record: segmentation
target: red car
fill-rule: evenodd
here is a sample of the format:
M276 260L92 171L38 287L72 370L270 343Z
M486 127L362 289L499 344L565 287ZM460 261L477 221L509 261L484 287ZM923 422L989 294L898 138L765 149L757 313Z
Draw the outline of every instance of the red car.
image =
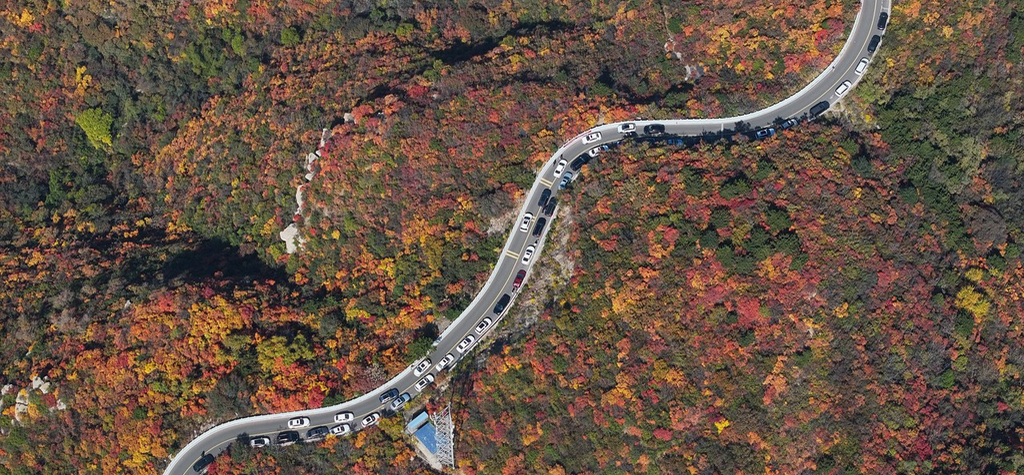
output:
M526 275L526 270L520 270L517 274L513 282L512 287L513 290L518 290L522 284Z

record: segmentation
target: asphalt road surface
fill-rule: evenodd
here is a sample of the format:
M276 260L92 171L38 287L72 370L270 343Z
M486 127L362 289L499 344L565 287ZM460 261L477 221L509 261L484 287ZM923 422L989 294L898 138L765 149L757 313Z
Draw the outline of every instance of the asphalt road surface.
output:
M601 125L585 132L565 143L540 170L501 254L487 282L469 306L441 335L429 357L431 364L420 376L415 376L413 368L408 368L368 394L334 406L287 413L253 416L223 423L210 429L194 439L171 460L163 475L196 475L195 464L208 454L217 455L243 434L253 437L266 436L276 443L278 433L289 430L288 420L298 417L309 417L310 425L297 429L303 439L311 427L336 427L335 414L350 411L355 419L348 423L352 431L364 429L363 418L376 413L383 417L388 416L390 403L381 403L379 396L394 388L415 398L418 393L415 384L428 374L434 375L451 368L452 364L440 369L434 367L447 355L453 355L456 362L471 351L499 322L512 303L500 314L494 312L495 306L506 293L514 300L513 281L521 269L527 272L540 254L544 239L553 217L544 215L538 201L543 191L550 189L552 198L557 196L562 175L571 171L574 179L578 173L568 163L563 172L553 173L561 160L571 163L577 157L603 144L613 144L626 138L647 139L680 138L737 133L752 134L756 131L769 128L779 129L783 121L793 118L801 121L813 118L810 109L823 101L833 104L839 99L835 89L848 80L854 85L861 76L855 70L864 58L872 58L867 49L871 36L884 34L876 25L880 13L889 10L888 0L864 0L848 39L837 58L817 78L796 94L770 107L738 117L701 120L647 120ZM538 217L546 217L547 225L539 238L532 235ZM530 245L537 247L530 262L522 263L524 253ZM520 231L520 225L528 212L534 216L526 231ZM476 339L461 351L456 348L469 335ZM657 126L645 134L645 127L656 124L664 127L663 134L656 134ZM475 329L486 318L491 318L492 323L480 332ZM587 136L600 132L600 138L590 141ZM629 129L632 123L634 136L619 126Z

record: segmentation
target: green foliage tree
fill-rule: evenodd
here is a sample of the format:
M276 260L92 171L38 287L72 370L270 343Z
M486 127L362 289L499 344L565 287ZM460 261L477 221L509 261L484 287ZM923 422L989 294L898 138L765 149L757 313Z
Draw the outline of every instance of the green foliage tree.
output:
M113 122L113 117L99 108L92 108L79 113L76 117L75 122L86 134L91 145L98 149L107 150L112 146L111 130L111 126Z

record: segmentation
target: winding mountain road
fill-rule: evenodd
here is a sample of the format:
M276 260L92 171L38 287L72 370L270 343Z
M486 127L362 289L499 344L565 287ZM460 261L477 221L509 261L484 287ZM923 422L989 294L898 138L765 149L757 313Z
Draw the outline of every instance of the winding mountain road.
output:
M192 475L205 472L206 465L244 433L251 437L268 437L275 444L279 434L287 431L290 419L305 417L309 425L296 429L304 440L309 429L319 427L337 428L344 423L353 431L364 428L363 418L375 414L386 416L390 402L381 402L380 396L394 388L400 394L419 395L416 384L429 374L437 376L439 372L447 370L493 329L511 306L510 301L496 314L495 307L506 294L514 300L513 284L520 271L528 272L539 255L553 215L545 215L538 203L546 189L552 198L558 195L560 182L566 171L576 175L571 162L596 147L629 138L672 138L728 135L738 133L751 134L777 128L790 119L808 120L824 111L819 104L827 100L826 109L839 98L835 90L847 81L854 85L863 73L863 58L872 58L868 48L873 36L884 34L884 28L879 28L879 14L889 11L889 0L863 0L849 37L839 54L828 68L795 95L764 109L737 117L701 120L646 120L598 126L570 140L554 153L538 174L489 279L468 307L441 335L429 357L431 363L420 375L416 375L413 367L408 368L370 393L334 406L294 412L247 417L215 426L194 439L175 455L164 471L164 475ZM549 221L539 236L534 236L534 228L540 216ZM521 224L527 214L534 216L526 231L521 231ZM523 258L529 246L535 246L532 259L524 263ZM452 355L454 361L439 369L438 365L446 355ZM351 413L352 420L347 422L336 418L340 413ZM458 346L470 335L475 339L459 351ZM492 322L478 332L478 326L488 317ZM564 170L554 173L561 160L565 160ZM660 134L656 125L663 126L664 132ZM587 139L597 132L600 138Z

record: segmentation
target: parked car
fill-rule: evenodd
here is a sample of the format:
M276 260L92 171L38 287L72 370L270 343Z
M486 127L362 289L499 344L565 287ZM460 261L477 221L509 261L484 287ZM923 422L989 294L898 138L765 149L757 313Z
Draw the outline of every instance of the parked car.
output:
M388 391L384 393L379 396L379 402L383 404L392 399L398 396L398 388L393 388Z
M351 422L354 418L354 414L351 412L340 412L334 415L334 423L340 423Z
M593 132L591 133L586 135L583 140L583 143L586 144L592 143L597 141L601 139L602 136L600 132Z
M766 128L755 131L755 135L757 139L765 139L769 137L774 136L776 132L774 128Z
M296 431L286 431L278 434L276 443L279 445L290 445L294 443L299 440L299 433Z
M810 108L809 112L811 116L816 116L822 113L828 109L830 105L828 101L821 101Z
M878 29L883 30L886 28L887 22L889 16L887 12L881 12L877 23L877 27Z
M636 128L635 124L633 123L625 123L619 125L618 130L619 133L622 134L630 132L635 132Z
M529 230L530 224L534 216L531 212L527 212L524 216L519 229L521 232L525 232Z
M528 264L532 257L536 249L536 245L530 245L524 250L521 261L524 265Z
M876 50L879 43L881 39L880 35L873 35L868 44L867 49L868 53L874 53Z
M685 145L685 141L683 139L679 138L669 138L671 139L666 139L665 143L668 145L672 145L681 146Z
M192 467L195 472L200 473L206 473L207 468L214 460L214 456L211 454L205 454L199 459L194 463Z
M404 393L397 398L391 403L390 408L393 411L397 411L409 401L412 399L409 393Z
M305 427L309 425L310 421L308 417L296 417L288 421L287 425L289 429L295 429Z
M271 438L264 436L256 437L251 438L249 442L251 447L256 447L256 448L269 446L271 443Z
M558 176L564 169L567 164L567 162L565 159L561 159L556 165L556 166L553 171L553 175Z
M665 126L661 124L651 124L644 127L644 133L648 135L661 135L665 133Z
M426 358L418 364L414 369L414 376L420 376L426 370L431 366L431 360L428 358Z
M428 374L422 379L416 383L415 387L417 391L421 391L435 380L434 374Z
M505 309L511 300L511 296L508 294L504 294L499 300L495 306L493 310L493 314L501 314Z
M790 118L780 124L780 128L784 130L790 129L798 124L798 120L794 118Z
M587 155L591 158L596 158L599 154L601 150L601 148L599 147L595 147L587 152Z
M842 96L844 94L849 90L851 86L851 82L849 81L844 81L835 91L835 92L838 96Z
M543 231L546 223L546 219L542 217L537 220L532 233L532 236L539 237Z
M575 172L580 170L585 163L587 163L587 155L586 154L576 157L570 164L570 169Z
M869 58L865 57L860 60L855 70L856 75L862 75L863 73L866 69L869 63Z
M324 438L329 432L328 427L324 426L320 426L309 429L306 434L306 440L318 440Z
M331 428L330 431L333 435L338 436L342 436L347 434L351 432L351 428L349 424L341 424Z
M445 368L455 360L455 357L451 352L441 359L441 361L434 368L439 371Z
M380 414L376 412L369 415L362 419L362 424L364 428L376 424L380 421Z
M472 335L469 335L460 342L456 348L458 352L463 353L472 345L476 338Z
M488 317L484 317L481 321L476 327L475 330L477 334L482 334L492 324L492 320Z
M548 203L545 207L543 211L544 214L550 216L552 215L557 205L557 198L551 198Z
M527 274L526 270L519 270L512 284L512 290L518 290L521 286Z
M541 209L546 205L551 195L551 189L549 188L542 191L541 195L538 201L538 205Z
M573 177L572 173L568 172L565 172L567 173L563 174L562 178L559 184L559 189L565 189L571 181Z

